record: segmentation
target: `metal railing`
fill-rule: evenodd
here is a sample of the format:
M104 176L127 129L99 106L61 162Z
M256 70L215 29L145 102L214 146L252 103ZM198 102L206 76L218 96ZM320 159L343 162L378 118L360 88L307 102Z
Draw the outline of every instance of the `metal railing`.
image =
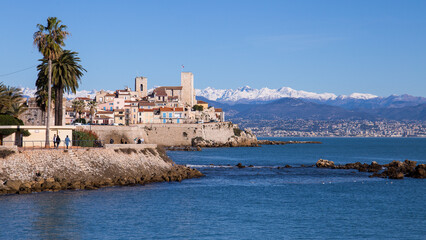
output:
M21 150L25 150L46 149L52 149L50 150L60 149L64 150L65 149L70 149L93 148L100 148L104 146L104 142L101 140L73 140L68 142L68 146L66 141L65 140L61 140L59 144L53 142L53 140L48 142L50 146L47 148L45 146L45 141L43 140L36 140L34 141L23 141L20 143L16 141L2 141L0 145L3 146L16 146Z

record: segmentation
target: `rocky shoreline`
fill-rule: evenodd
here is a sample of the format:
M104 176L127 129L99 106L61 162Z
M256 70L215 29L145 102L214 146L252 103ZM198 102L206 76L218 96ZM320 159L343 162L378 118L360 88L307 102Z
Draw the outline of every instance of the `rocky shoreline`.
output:
M394 179L402 179L405 177L424 179L426 178L426 164L420 164L418 166L416 161L405 160L404 162L398 161L393 161L388 164L381 165L374 161L370 164L365 163L361 164L360 162L353 163L349 163L344 165L335 165L333 161L323 159L319 159L316 164L316 167L320 168L341 169L354 169L360 172L374 172L370 177L376 177Z
M18 152L7 150L0 159L0 195L9 194L21 194L34 192L72 190L94 190L102 187L140 185L157 182L181 181L186 179L204 176L201 172L195 169L176 164L168 158L163 148L146 148L142 149L124 148L122 149L82 149L69 151L59 150L38 150Z
M197 138L192 141L192 146L173 146L165 147L166 150L171 151L200 151L204 148L210 148L233 147L260 147L263 145L277 145L298 144L323 144L319 141L281 141L263 140L259 140L248 138L236 138L229 141L225 143L221 143L209 140L205 140L201 138Z

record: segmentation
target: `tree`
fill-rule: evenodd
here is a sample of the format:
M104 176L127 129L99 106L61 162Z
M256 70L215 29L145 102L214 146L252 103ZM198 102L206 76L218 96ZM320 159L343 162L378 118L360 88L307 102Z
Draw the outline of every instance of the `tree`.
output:
M203 111L204 107L201 105L194 105L192 109L195 111Z
M10 115L0 114L0 125L4 126L5 125L15 125L19 126L20 125L24 125L22 120ZM24 134L22 135L24 136L29 136L30 134L28 130L8 129L0 129L0 145L4 144L3 143L3 138L8 136L16 132Z
M69 51L65 49L58 59L52 61L52 82L54 91L55 109L55 125L62 125L63 113L63 97L64 91L69 93L70 92L76 93L76 91L79 86L79 81L83 75L83 71L87 71L79 64L80 60L77 56L78 53ZM46 90L48 71L49 67L48 63L45 59L41 59L41 64L36 68L39 70L38 77L36 84L38 92L42 93ZM43 103L44 99L38 102Z
M13 87L7 86L2 83L0 83L0 114L15 115L13 116L17 117L26 110L26 106L24 100L22 96L22 92L20 89Z
M46 133L45 146L49 148L49 141L50 123L51 101L51 87L52 83L51 79L52 75L52 61L58 58L62 53L62 48L60 47L65 46L64 41L69 34L66 30L66 25L62 25L60 20L55 17L49 17L47 20L47 25L45 26L37 24L38 31L35 32L33 37L34 39L33 43L37 46L39 51L43 56L44 59L48 61L49 68L48 73L48 89L47 112Z
M85 105L84 101L80 100L75 100L72 102L72 106L73 108L75 113L78 113L79 118L81 118L81 115L84 109Z
M97 105L97 102L93 100L89 102L88 101L88 106L90 110L90 114L91 118L90 123L93 124L93 115L95 114L95 110Z

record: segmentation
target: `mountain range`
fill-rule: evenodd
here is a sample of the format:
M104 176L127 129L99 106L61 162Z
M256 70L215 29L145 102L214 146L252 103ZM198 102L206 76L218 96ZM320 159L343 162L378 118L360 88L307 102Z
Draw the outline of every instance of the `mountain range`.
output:
M426 121L426 98L407 95L391 95L387 97L382 97L366 93L353 93L349 95L338 95L331 93L317 93L295 90L288 87L284 87L277 89L270 89L268 88L256 89L247 86L236 89L215 89L210 87L203 89L196 89L197 99L209 102L211 106L223 108L227 116L231 119L255 119L259 120L278 119L300 119L325 120L348 119L356 119L379 120L383 119L394 120L417 120ZM89 97L93 98L96 94L96 90L89 91L83 90L73 94L66 94L65 97L69 99L76 97ZM33 97L36 90L28 88L22 89L24 96Z
M316 93L296 90L286 87L275 89L261 88L263 89L254 89L247 86L236 89L221 89L207 88L203 90L196 90L197 99L209 102L212 106L224 108L231 120L248 119L256 120L289 119L334 120L340 119L355 120L417 120L426 121L426 98L407 95L393 95L386 97L382 97L366 93L355 93L348 95L338 95L331 93Z

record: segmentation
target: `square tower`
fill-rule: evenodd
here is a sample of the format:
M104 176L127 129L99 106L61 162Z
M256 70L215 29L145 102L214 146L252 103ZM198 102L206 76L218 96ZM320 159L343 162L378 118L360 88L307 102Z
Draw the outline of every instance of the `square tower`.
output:
M139 98L142 98L147 96L147 77L136 77L135 80L135 90L138 94Z
M194 78L192 73L190 72L181 72L181 77L182 95L182 99L181 99L184 105L188 105L191 107L195 105L193 104L196 104L195 98L194 83Z

